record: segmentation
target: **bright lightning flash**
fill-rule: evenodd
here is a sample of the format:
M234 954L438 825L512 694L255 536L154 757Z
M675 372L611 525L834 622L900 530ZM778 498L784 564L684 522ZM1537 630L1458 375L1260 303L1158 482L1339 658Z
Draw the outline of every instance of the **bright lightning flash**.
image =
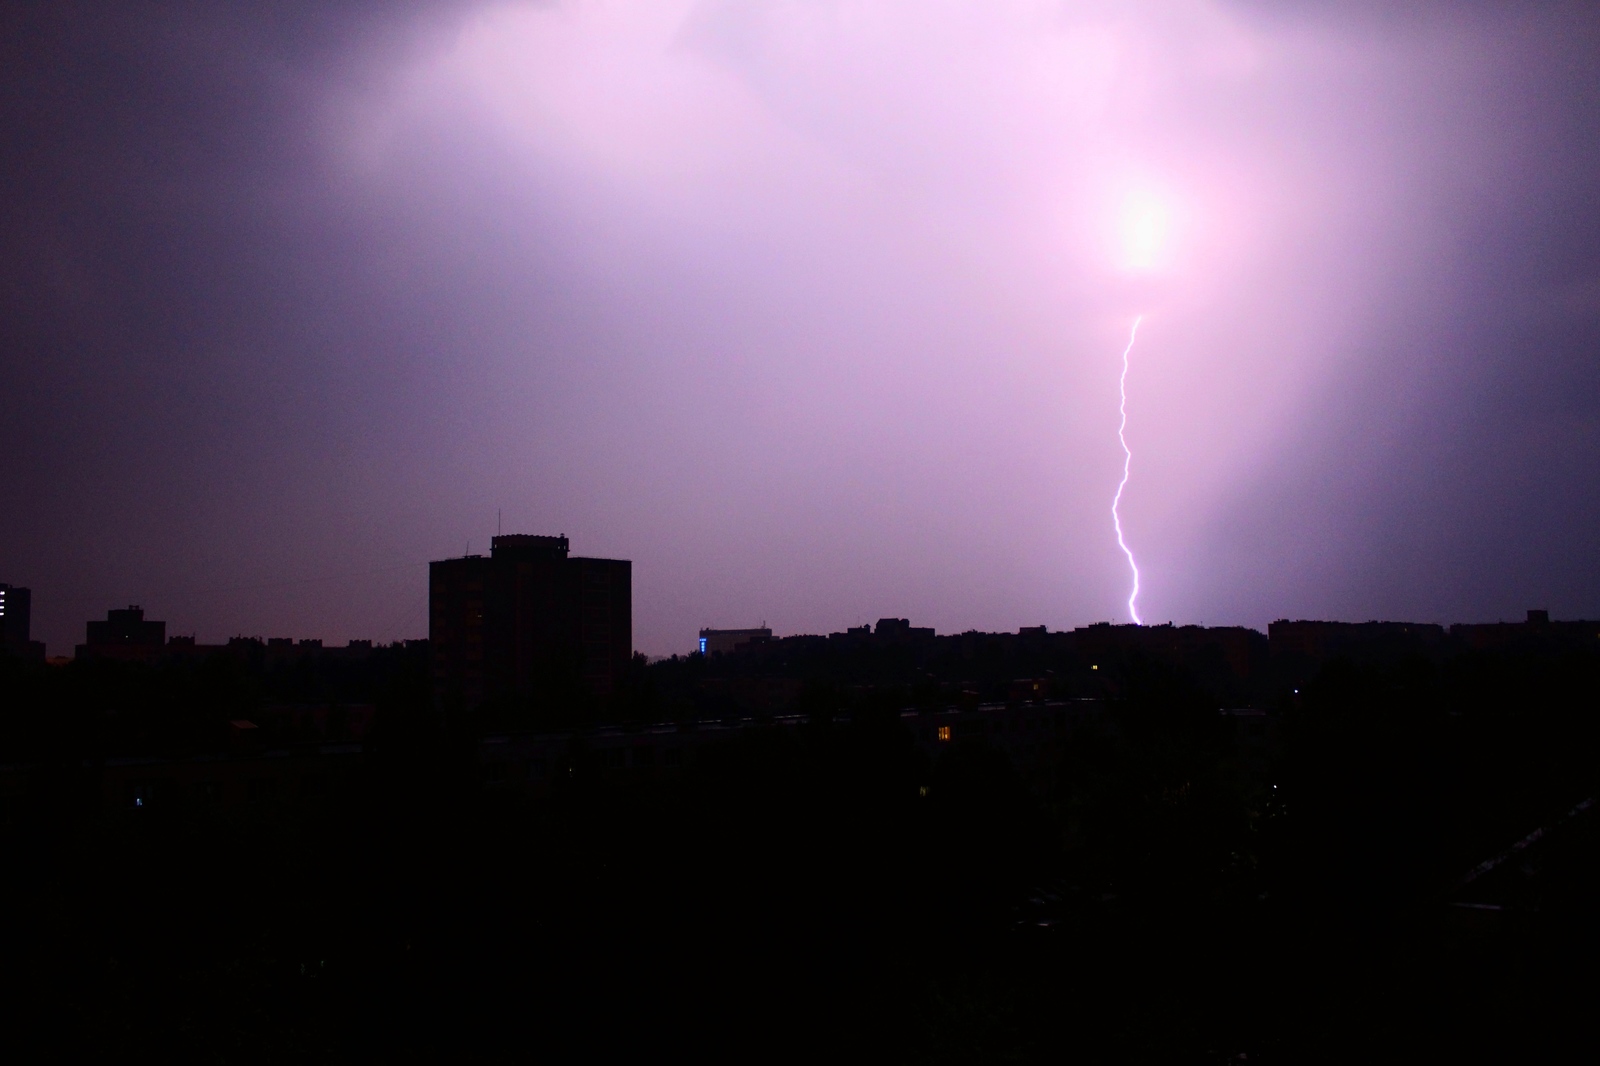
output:
M1121 420L1118 435L1125 457L1123 474L1112 504L1112 516L1118 544L1127 558L1133 578L1132 591L1127 603L1134 624L1143 625L1137 611L1136 602L1139 592L1139 572L1132 552L1125 541L1119 514L1120 501L1129 479L1131 467L1131 451L1128 447L1125 434L1127 424L1126 401L1126 385L1130 356L1142 316L1136 316L1131 329L1129 341L1122 355L1122 369L1119 383Z
M1156 195L1147 192L1129 195L1124 203L1120 221L1120 268L1126 272L1136 274L1160 273L1171 265L1171 240L1172 220L1166 204Z

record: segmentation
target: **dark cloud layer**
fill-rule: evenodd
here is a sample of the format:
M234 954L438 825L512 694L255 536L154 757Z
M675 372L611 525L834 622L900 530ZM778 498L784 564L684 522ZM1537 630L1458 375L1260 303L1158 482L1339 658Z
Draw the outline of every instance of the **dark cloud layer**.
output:
M386 4L217 5L197 3L136 6L54 4L8 10L0 69L5 154L0 164L4 380L10 411L4 430L8 577L37 585L41 627L57 650L70 641L83 616L125 599L170 605L176 591L301 577L318 569L306 549L325 537L274 515L334 490L339 454L349 455L390 402L385 379L408 347L406 315L371 294L360 222L320 199L318 150L309 133L317 104L331 89L418 46L417 26L438 23L442 13ZM253 631L263 620L203 600L223 617L190 617L189 625ZM263 563L249 556L265 547L277 557Z
M913 614L942 628L1079 623L1118 611L1125 577L1104 523L1105 483L1120 460L1102 422L1120 291L1051 260L1026 213L1047 172L1079 183L1087 149L1039 138L1058 118L990 85L1031 57L1013 33L931 29L894 4L811 52L788 50L799 8L702 5L655 67L638 63L627 15L543 48L514 9L464 3L62 5L12 6L0 17L0 499L0 579L34 586L38 630L61 653L106 606L140 601L181 631L391 639L425 630L422 560L486 543L499 507L514 528L573 534L578 550L636 559L639 646L672 651L701 623L831 628L884 614ZM1600 22L1580 9L1436 6L1420 16L1257 3L1171 5L1215 33L1221 87L1147 121L1147 149L1179 171L1293 174L1328 186L1307 199L1307 237L1237 269L1252 289L1176 302L1146 358L1171 372L1164 430L1145 425L1132 528L1152 562L1151 609L1164 618L1260 624L1281 613L1490 619L1541 604L1561 615L1600 614L1600 99ZM1282 356L1305 373L1275 384L1260 281L1284 284ZM1132 38L1163 43L1164 7L1134 8ZM1274 74L1273 52L1326 58L1324 72ZM1044 36L1080 16L1070 4L1027 22ZM1270 419L1240 389L1265 380ZM567 81L540 78L580 46Z
M1451 208L1451 254L1418 281L1377 333L1364 340L1373 358L1333 389L1271 473L1243 490L1198 555L1222 562L1227 587L1210 590L1220 602L1256 601L1260 584L1286 571L1311 590L1301 594L1329 614L1360 618L1382 613L1446 619L1517 617L1522 606L1551 606L1562 616L1594 615L1600 606L1600 569L1594 551L1600 501L1600 201L1600 34L1591 13L1559 5L1483 4L1460 12L1453 4L1419 8L1406 17L1322 7L1309 17L1425 35L1467 20L1478 23L1494 42L1494 73L1485 85L1499 147L1512 163L1504 177Z

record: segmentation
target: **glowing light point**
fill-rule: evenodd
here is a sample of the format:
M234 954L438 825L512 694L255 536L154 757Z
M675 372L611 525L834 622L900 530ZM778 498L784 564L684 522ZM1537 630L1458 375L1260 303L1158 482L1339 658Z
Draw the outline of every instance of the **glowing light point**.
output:
M1119 229L1118 265L1123 271L1135 274L1149 274L1162 273L1171 267L1173 227L1171 212L1163 197L1149 190L1129 194L1122 206Z
M1134 624L1142 625L1136 605L1140 587L1139 572L1132 552L1125 540L1119 513L1120 502L1131 472L1131 452L1126 441L1125 432L1127 423L1126 404L1126 381L1129 369L1130 355L1136 339L1137 331L1143 316L1139 315L1134 319L1128 343L1122 355L1122 368L1119 382L1120 404L1119 408L1121 419L1118 434L1125 458L1123 474L1112 503L1112 515L1118 545L1127 558L1133 578L1132 590L1127 603Z

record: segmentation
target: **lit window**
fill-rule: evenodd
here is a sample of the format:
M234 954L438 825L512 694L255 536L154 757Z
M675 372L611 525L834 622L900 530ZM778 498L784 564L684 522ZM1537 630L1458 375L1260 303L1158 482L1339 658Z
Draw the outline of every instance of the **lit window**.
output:
M937 740L943 742L948 742L951 738L951 727L947 725L937 727Z

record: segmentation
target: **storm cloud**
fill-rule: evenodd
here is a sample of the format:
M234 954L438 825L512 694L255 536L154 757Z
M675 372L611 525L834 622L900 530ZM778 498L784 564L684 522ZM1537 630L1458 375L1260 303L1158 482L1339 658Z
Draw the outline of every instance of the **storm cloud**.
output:
M59 4L11 8L0 34L0 387L7 402L0 438L0 580L33 586L37 633L61 654L105 608L137 601L176 632L390 639L425 634L425 560L486 547L495 529L568 534L577 553L634 559L636 645L651 654L686 649L701 624L821 632L893 614L947 631L1126 618L1127 571L1112 534L1119 358L1133 315L1146 315L1128 380L1133 471L1122 515L1145 576L1144 618L1260 625L1277 616L1483 620L1543 605L1560 618L1600 613L1600 486L1600 17L1578 6L1385 8L1251 3L1019 3Z

